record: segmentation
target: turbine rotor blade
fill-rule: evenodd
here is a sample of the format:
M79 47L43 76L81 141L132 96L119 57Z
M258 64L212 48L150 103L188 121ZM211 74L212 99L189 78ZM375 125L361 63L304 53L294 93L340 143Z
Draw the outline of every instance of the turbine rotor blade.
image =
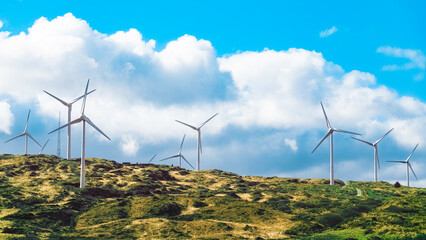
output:
M387 133L374 143L375 146L377 144L385 137L393 130L395 129L393 127L392 129L387 132Z
M156 156L158 154L155 154L149 161L149 163L152 162L152 161Z
M41 147L43 146L35 140L31 135L32 134L27 133L29 137Z
M379 157L378 150L377 146L374 147L376 148L375 154L377 161L378 167L380 170L380 166Z
M57 97L52 94L51 94L48 92L43 90L44 92L57 100L63 104L63 105L68 106L68 103L61 99Z
M350 137L352 138L359 141L367 144L371 146L373 146L373 144L369 142L362 140L354 137Z
M183 155L179 155L193 168L194 169L195 169Z
M111 141L111 139L103 132L87 117L86 116L82 116L83 120L85 121L94 128L100 133L105 136L105 137Z
M412 172L416 178L418 181L418 179L410 163L408 163L408 165Z
M418 143L413 150L409 156L406 160L405 162L408 162L409 160L412 156L417 147L418 147L419 143Z
M388 162L392 162L403 163L407 163L404 161L385 161Z
M39 153L40 154L41 154L46 146L50 139L49 138L43 146Z
M179 155L174 155L160 160L158 161L163 161L174 158L179 157Z
M331 128L331 125L327 116L324 108L322 102L320 102L323 112L326 122L328 128Z
M178 120L174 120L177 122L187 126L195 130L197 130L197 128L193 126L186 123L182 122Z
M180 146L179 153L181 153L183 145L185 138L185 133L184 135Z
M201 128L203 126L212 119L220 113L217 113L215 114L207 120L201 124L198 128Z
M31 109L30 109L28 113L26 123L24 132L26 132L28 127L29 120Z
M67 127L67 126L75 124L83 120L82 119L81 117L79 118L78 118L58 128L48 133L49 134L50 134L63 128Z
M69 103L70 105L76 102L82 98L86 96L95 91L97 90L95 89L93 90L92 90L86 94L83 95L73 100Z
M25 133L23 133L21 134L6 141L4 142L6 143L11 141L20 137L25 136Z
M351 134L356 135L363 135L358 133L353 132L340 129L334 129L334 131L338 132Z
M332 135L333 130L331 129L330 128L326 134L319 143L314 149L311 153L312 154L320 145L331 133Z
M84 115L85 106L86 102L87 93L90 79L88 79L86 86L85 92L83 96L84 96L83 101L82 107L81 110L81 114Z

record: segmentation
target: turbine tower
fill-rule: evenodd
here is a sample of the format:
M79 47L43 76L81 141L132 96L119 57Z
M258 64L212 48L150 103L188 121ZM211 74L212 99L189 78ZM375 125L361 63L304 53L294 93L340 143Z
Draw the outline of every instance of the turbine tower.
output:
M185 135L184 135L182 140L178 154L174 155L170 157L165 158L160 160L161 161L167 160L173 158L179 158L179 167L181 167L181 158L183 158L194 170L194 168L184 156L183 157L182 150L183 144L185 139Z
M89 94L95 91L96 89L93 90L75 99L70 102L66 102L63 100L44 90L43 91L47 94L60 102L68 108L68 123L72 122L71 121L71 117L72 105L79 100ZM70 160L71 158L71 128L69 124L68 129L67 150L67 160ZM89 80L88 81L89 83Z
M89 84L89 79L86 86L86 87L82 105L81 113L80 117L62 126L54 130L49 133L50 134L63 128L77 123L82 122L82 138L81 159L81 169L80 184L80 188L84 188L86 183L85 176L85 126L86 122L104 136L108 139L111 140L108 136L99 129L88 117L84 114L86 99L88 92L87 92Z
M59 129L58 133L57 144L57 157L60 158L61 152L61 140L60 142L61 136L61 132ZM60 127L61 126L60 111L59 114L58 127Z
M347 134L362 135L357 133L339 129L331 127L331 125L329 121L323 106L322 102L320 102L324 115L328 129L327 133L326 134L319 143L314 149L311 153L312 154L320 145L326 138L330 136L330 185L334 185L334 171L333 152L333 132L349 133Z
M200 154L202 153L201 136L201 127L203 127L203 126L217 115L219 114L217 113L211 117L200 125L199 127L195 127L186 123L182 122L178 120L174 120L197 131L198 133L197 151L197 169L199 172L200 168Z
M418 147L419 144L417 144L411 153L405 161L386 161L389 162L394 162L406 164L406 169L407 181L407 185L409 188L409 167L416 178L418 181L418 179L409 161L417 147Z
M373 143L369 142L353 137L352 138L359 141L367 144L373 147L374 147L374 181L376 182L378 181L377 172L377 167L380 168L379 157L378 153L378 149L377 144L386 136L395 128L390 129L385 135L375 142Z
M38 154L40 154L38 155L42 154L43 151L49 141L49 139L48 139L43 146Z
M9 142L15 139L20 137L25 136L25 155L27 155L28 151L28 137L29 137L36 143L41 147L42 147L31 135L27 130L28 130L29 119L31 110L31 108L28 113L27 119L24 132L21 134L6 141L5 143Z

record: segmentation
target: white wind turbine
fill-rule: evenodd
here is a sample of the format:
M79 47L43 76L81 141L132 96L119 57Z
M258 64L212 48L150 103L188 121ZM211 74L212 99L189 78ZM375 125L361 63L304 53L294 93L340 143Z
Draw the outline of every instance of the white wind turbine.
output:
M28 137L29 137L36 143L41 147L41 146L31 135L27 130L28 130L29 120L31 109L30 109L28 113L27 119L24 132L21 134L6 141L5 143L9 142L15 139L20 137L25 136L25 155L27 155L28 151Z
M49 141L49 139L48 139L43 146L38 154L40 154L38 155L42 154L43 151Z
M93 90L75 99L70 102L67 102L63 100L44 90L43 90L44 92L60 102L68 108L68 123L70 123L71 119L71 117L72 105L79 100L89 94L95 91L96 89ZM71 125L69 125L68 128L67 148L67 160L70 160L71 158ZM89 80L88 81L89 83Z
M406 164L407 183L408 188L409 186L409 167L416 178L418 181L418 179L409 161L417 147L418 147L419 144L417 144L411 153L405 161L386 161L389 162L394 162Z
M88 117L84 114L86 99L88 92L87 92L89 84L89 79L86 86L86 87L82 105L81 113L80 117L62 126L50 132L49 134L54 132L65 127L81 122L82 122L82 139L81 160L81 169L80 184L80 188L84 188L86 183L85 176L85 124L86 122L108 139L111 140L108 136L99 129Z
M179 158L179 167L181 167L181 158L183 158L194 170L194 168L184 156L183 157L182 150L183 144L185 139L185 135L184 135L182 140L178 154L159 160L162 161L167 160L173 158Z
M334 171L333 152L333 133L335 132L350 133L348 134L362 135L357 133L339 129L335 128L332 128L325 111L323 106L322 102L320 102L324 115L328 129L327 133L326 134L312 152L312 154L329 135L330 137L330 185L334 185Z
M373 143L369 142L353 137L352 138L359 141L367 144L373 147L374 147L374 181L376 182L378 181L377 172L377 167L380 168L379 157L378 153L378 149L377 144L386 136L395 128L390 129L385 135L375 142Z
M203 127L203 126L217 115L219 114L217 113L211 117L200 125L199 127L195 127L186 123L182 122L178 120L174 120L193 129L194 131L195 129L198 133L197 151L197 169L199 172L200 168L200 154L202 153L201 136L201 127Z

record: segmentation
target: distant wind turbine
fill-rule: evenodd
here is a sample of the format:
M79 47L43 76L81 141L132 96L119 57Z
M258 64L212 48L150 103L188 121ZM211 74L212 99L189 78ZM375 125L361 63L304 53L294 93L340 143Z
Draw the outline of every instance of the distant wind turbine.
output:
M353 137L352 138L359 141L367 144L373 147L374 147L374 181L376 182L378 181L377 174L377 167L380 168L379 157L378 153L378 149L377 144L386 136L395 128L390 129L385 135L375 142L373 143L369 142Z
M156 156L158 154L155 154L149 161L150 164Z
M25 155L27 155L28 151L28 137L29 137L36 143L41 147L42 147L31 135L27 130L28 130L29 120L31 109L30 109L28 113L27 119L24 132L21 134L13 138L6 141L5 143L9 142L15 139L20 137L25 136Z
M185 135L184 135L182 140L178 154L159 160L162 161L167 160L173 158L179 158L179 167L181 167L181 158L183 158L194 170L194 168L184 156L183 157L182 150L183 144L185 139Z
M87 90L89 85L89 79L86 86L86 87L82 105L81 113L80 117L62 126L54 130L49 133L50 134L63 128L77 123L82 122L82 139L81 160L81 169L80 184L80 188L84 188L86 183L85 176L85 124L86 122L108 139L112 140L96 126L84 113L85 109L86 98L88 94Z
M406 164L407 183L408 188L409 186L409 167L416 178L418 181L418 179L409 161L417 147L418 147L419 144L417 144L411 153L405 161L386 161L389 162L394 162Z
M357 133L339 129L335 128L332 128L325 111L323 106L322 102L320 102L324 115L328 129L327 133L326 134L312 152L312 154L329 135L330 137L330 185L334 185L334 171L333 152L333 133L336 132L348 133L349 134L362 135Z
M197 151L197 169L199 172L200 168L200 155L202 152L201 135L201 127L203 127L203 126L217 115L219 114L217 113L211 117L200 125L199 127L195 127L186 123L182 122L178 120L174 120L197 131L198 133Z
M38 155L42 154L43 151L49 141L49 139L48 139L43 146L38 154L40 154Z
M95 91L96 89L93 90L75 99L70 102L66 102L63 100L44 90L43 91L47 94L60 102L68 108L68 122L66 123L70 123L71 121L71 117L72 105L76 102L82 98ZM69 124L68 129L67 150L67 160L70 160L71 158L71 127Z

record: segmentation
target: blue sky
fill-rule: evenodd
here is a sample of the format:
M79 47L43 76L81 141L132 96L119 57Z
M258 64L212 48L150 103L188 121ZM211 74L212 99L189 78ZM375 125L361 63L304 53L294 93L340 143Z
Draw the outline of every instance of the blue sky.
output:
M196 134L175 122L175 118L197 125L218 111L218 116L203 128L203 142L202 169L217 168L246 175L328 178L328 139L314 154L310 153L327 130L318 101L323 101L333 126L362 133L366 140L375 141L391 128L396 128L379 146L382 168L379 172L379 179L393 182L397 180L405 184L404 168L384 161L405 159L418 141L420 145L412 159L419 181L411 184L426 187L425 163L426 97L425 63L426 59L425 2L421 1L208 1L121 1L113 3L102 1L7 1L0 7L0 108L0 139L7 140L23 131L27 109L32 108L30 129L41 144L50 137L47 153L56 153L56 136L47 135L57 124L58 110L65 117L65 109L41 91L46 90L70 100L82 94L87 77L92 79L91 87L98 89L88 100L88 116L113 139L110 143L102 139L99 134L89 130L87 155L123 161L144 162L157 153L159 159L177 153L182 135L187 134L184 155L195 164L196 154ZM349 136L335 134L336 179L372 180L372 149L352 140ZM0 144L0 151L18 154L23 152L23 141ZM81 129L76 126L73 130L73 157L79 157ZM62 131L62 155L65 156L66 133ZM77 102L73 115L77 117L80 106ZM29 151L38 152L38 147L32 145Z

